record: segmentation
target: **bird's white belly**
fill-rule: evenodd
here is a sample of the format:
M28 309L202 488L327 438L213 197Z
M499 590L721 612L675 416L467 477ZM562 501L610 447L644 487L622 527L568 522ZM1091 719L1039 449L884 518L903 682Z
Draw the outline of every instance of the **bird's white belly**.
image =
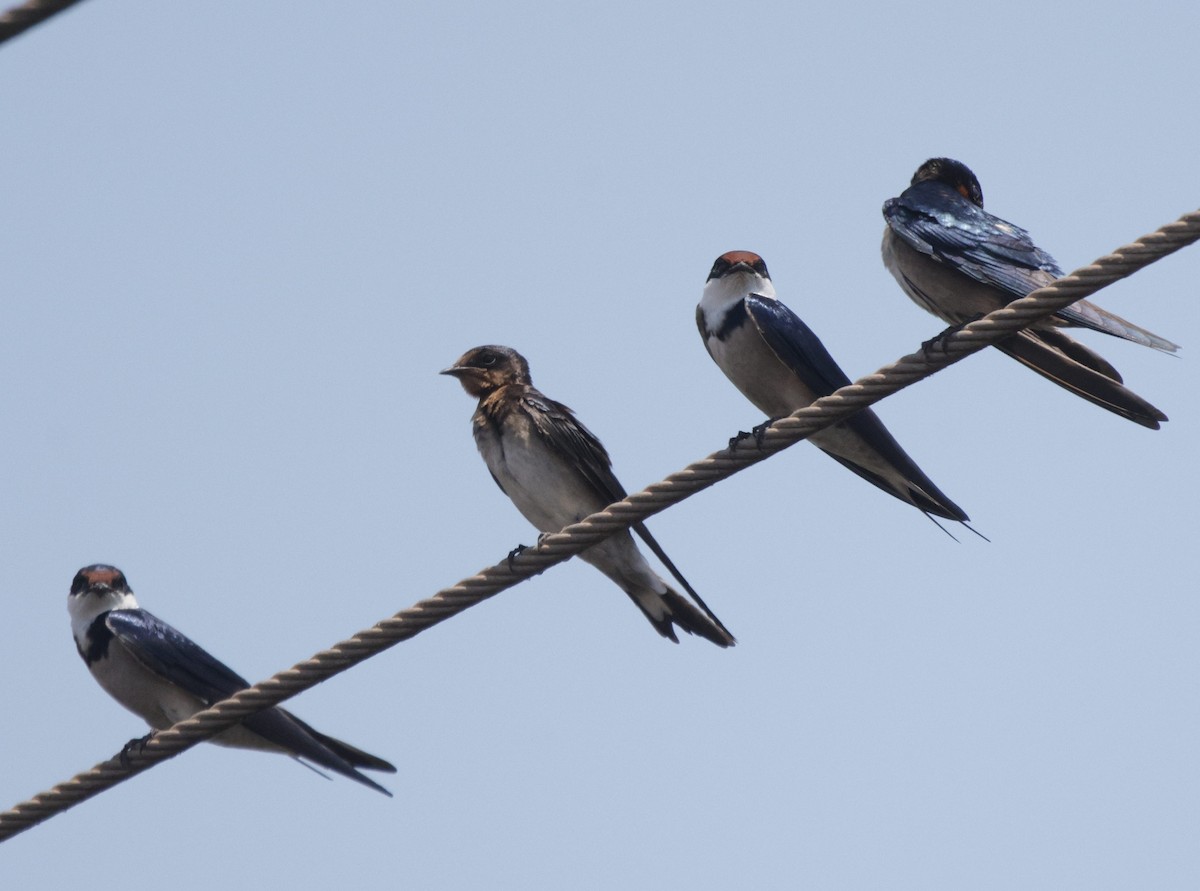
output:
M490 432L476 436L478 447L489 469L523 516L541 532L555 532L606 506L581 481L577 473L565 460L543 448L529 446L516 440L516 434L510 434L514 448L504 449L501 438Z
M119 641L113 639L109 646L108 655L91 666L92 673L101 687L123 706L146 721L154 730L163 730L207 708L209 704L161 678L133 658ZM240 725L234 725L208 740L217 745L246 749L286 752L287 750L271 743L252 731Z
M724 341L711 336L707 343L712 358L736 387L765 415L773 418L787 415L812 403L817 397L796 375L781 362L764 342L752 324L747 322L731 333Z
M996 289L980 283L916 250L889 228L885 228L881 249L884 264L910 299L927 311L950 324L962 324L1000 308L1008 302L1005 295Z
M199 699L181 690L147 669L131 656L120 642L114 638L109 644L107 656L95 662L90 668L99 685L123 706L143 719L154 729L164 729L204 708L204 703Z

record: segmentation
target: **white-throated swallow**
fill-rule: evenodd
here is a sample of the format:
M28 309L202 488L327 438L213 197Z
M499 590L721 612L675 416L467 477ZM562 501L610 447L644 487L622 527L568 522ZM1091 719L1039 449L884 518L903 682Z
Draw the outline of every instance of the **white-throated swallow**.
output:
M919 167L904 193L883 203L886 225L882 245L883 262L912 301L953 326L960 326L1047 285L1064 274L1051 256L1034 245L1027 231L984 211L980 182L966 165L948 158L932 158ZM1157 429L1167 416L1123 385L1122 377L1109 362L1062 331L1065 326L1091 329L1166 352L1176 352L1178 346L1083 299L993 346L1050 380L1089 401L1148 428Z
M108 565L94 564L79 570L71 585L68 608L77 649L96 681L118 702L160 731L250 686L248 682L176 629L139 607L122 571ZM278 752L344 775L391 797L391 793L355 768L396 772L392 764L319 732L282 708L274 707L250 716L211 738L211 742L232 747Z
M749 251L731 251L720 256L713 265L696 312L697 326L710 357L743 394L771 419L782 418L851 382L810 328L777 298L763 258ZM872 410L866 409L809 437L809 441L849 469L886 492L930 515L966 523L969 516L942 493L900 446Z
M610 458L602 444L575 416L568 407L545 396L533 386L525 357L509 347L489 345L471 349L441 373L457 377L466 392L479 400L471 422L475 442L494 480L527 520L542 533L554 533L626 497L627 493L612 471ZM627 529L581 552L578 556L601 571L625 591L661 635L678 643L673 625L725 648L736 641L675 567L642 522L632 527L695 602L679 594L654 572L640 552Z

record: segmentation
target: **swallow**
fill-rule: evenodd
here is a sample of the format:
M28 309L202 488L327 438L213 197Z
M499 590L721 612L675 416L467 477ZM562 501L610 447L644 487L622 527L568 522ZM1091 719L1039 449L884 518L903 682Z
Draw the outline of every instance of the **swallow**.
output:
M713 265L697 307L696 320L702 340L713 361L751 402L771 419L782 418L851 382L811 329L777 298L766 264L759 255L746 251L731 251L720 256ZM888 493L930 515L964 523L970 518L925 475L870 409L864 409L849 418L810 436L808 440L847 468Z
M82 568L73 579L67 603L77 650L99 685L117 701L160 731L250 686L248 682L172 626L139 607L123 573L112 565L96 564ZM396 768L388 762L319 732L282 708L274 707L250 716L213 737L210 742L232 747L284 753L297 760L330 769L391 797L390 792L356 770L360 768L396 773Z
M967 166L949 158L932 158L919 167L904 193L885 202L882 210L886 223L882 245L883 262L908 296L921 307L950 324L958 327L1047 285L1064 274L1053 258L1034 244L1026 230L984 211L980 182ZM1123 385L1123 378L1109 362L1062 331L1064 327L1087 328L1173 354L1180 347L1085 300L1081 300L993 346L1046 378L1089 401L1145 427L1158 430L1166 415Z
M519 352L504 346L488 345L471 349L441 373L457 378L467 394L479 400L471 422L475 442L495 482L530 523L542 533L554 533L626 497L626 491L612 471L610 457L597 437L576 418L570 408L545 396L532 384L528 363ZM661 636L679 643L673 627L704 638L723 648L734 645L735 639L676 568L642 522L632 527L695 603L682 596L653 571L626 529L578 554L581 558L615 582L631 599Z

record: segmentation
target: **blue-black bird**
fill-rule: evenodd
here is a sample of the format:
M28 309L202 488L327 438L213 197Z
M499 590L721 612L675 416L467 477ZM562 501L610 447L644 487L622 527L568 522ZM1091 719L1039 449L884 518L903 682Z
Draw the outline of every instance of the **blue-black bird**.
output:
M67 602L77 649L98 684L119 703L145 720L153 729L165 729L250 686L248 682L176 629L139 607L123 573L113 566L97 564L82 568L74 577ZM211 738L210 742L231 747L277 752L339 773L391 797L391 793L358 771L356 767L393 773L397 770L388 762L319 732L282 708L274 707L248 717Z
M777 298L764 259L749 251L732 251L718 257L711 270L695 313L699 332L710 356L732 382L760 410L772 419L786 416L851 382L810 328ZM866 409L809 437L809 441L849 469L891 495L933 516L965 523L970 518L935 485L898 444L873 411Z
M882 245L883 262L909 297L920 306L953 326L960 326L1047 285L1064 274L1052 257L1033 243L1027 231L985 211L979 180L965 164L948 158L932 158L919 167L905 192L882 205L886 225ZM1061 330L1066 327L1088 328L1166 352L1175 352L1179 346L1104 310L1086 300L1081 300L994 346L1046 378L1088 400L1141 425L1157 430L1167 418L1161 411L1123 385L1122 377L1108 361Z

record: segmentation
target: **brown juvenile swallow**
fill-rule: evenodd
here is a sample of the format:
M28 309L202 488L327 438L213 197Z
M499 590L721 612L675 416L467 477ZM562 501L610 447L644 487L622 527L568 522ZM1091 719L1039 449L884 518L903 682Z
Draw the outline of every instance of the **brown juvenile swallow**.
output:
M612 472L610 458L600 441L579 421L568 407L545 396L532 385L527 360L513 349L490 344L470 350L442 373L456 377L467 393L479 401L471 423L476 444L494 480L525 517L542 533L554 533L624 498L628 494ZM695 603L677 592L652 570L626 529L580 553L579 557L604 573L626 593L661 635L678 643L673 625L726 648L736 641L671 562L642 522L632 527Z

